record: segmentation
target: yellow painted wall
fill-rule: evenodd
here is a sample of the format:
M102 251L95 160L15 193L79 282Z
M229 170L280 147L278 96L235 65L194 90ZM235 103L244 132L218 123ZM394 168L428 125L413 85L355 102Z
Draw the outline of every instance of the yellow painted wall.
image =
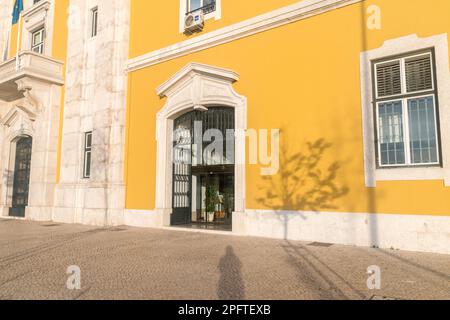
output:
M18 37L19 23L17 23L13 25L12 24L11 31L9 46L9 58L11 58L15 56L17 52L17 43Z
M180 0L167 0L160 3L146 0L133 0L131 3L131 16L130 57L134 57L172 44L198 36L199 34L188 36L179 33L179 24ZM270 11L298 2L298 0L253 0L249 1L237 0L222 0L222 19L216 21L214 18L207 20L203 33L215 30Z
M51 57L62 61L66 60L68 28L67 29L68 14L67 12L69 5L70 0L59 0L55 2L55 11L53 24L54 28L53 40ZM11 31L9 51L9 56L12 57L17 53L17 45L19 25L20 23L23 26L23 18L21 18L19 23L11 26ZM19 48L21 50L27 48ZM23 33L23 27L21 29ZM48 42L48 36L46 40Z
M305 143L322 139L331 145L321 160L320 167L323 173L337 160L340 164L333 181L338 188L347 188L349 192L325 202L329 205L318 204L316 209L326 211L450 215L450 188L445 188L442 181L416 181L380 182L375 189L365 188L364 177L360 77L360 52L379 47L387 40L413 34L423 37L450 32L450 2L446 0L434 0L432 4L425 0L377 0L353 5L196 53L133 72L129 76L126 160L125 178L127 186L126 205L128 209L155 209L156 139L155 134L156 114L164 105L165 101L156 95L155 89L189 62L197 62L232 69L240 74L240 79L234 86L237 92L248 98L248 128L282 128L281 144L290 156L305 151ZM169 23L165 19L171 10L177 15L178 3L167 5L164 1L156 11L155 4L144 0L134 0L132 4L131 57L179 40L177 18ZM299 187L290 199L276 198L273 206L264 205L259 198L267 198L271 189L269 182L262 179L258 166L247 165L246 208L251 209L264 209L275 208L284 203L284 209L308 210L310 205L302 203L308 186ZM366 6L374 3L382 8L382 30L366 31L362 15ZM244 7L242 15L251 16L243 1L223 1L223 21L216 25L233 21L232 15L240 16L240 6ZM286 177L280 174L272 178L275 184L292 184L285 169ZM259 9L273 7L281 1L264 1ZM147 16L156 12L161 16L156 22ZM281 167L289 168L285 160Z

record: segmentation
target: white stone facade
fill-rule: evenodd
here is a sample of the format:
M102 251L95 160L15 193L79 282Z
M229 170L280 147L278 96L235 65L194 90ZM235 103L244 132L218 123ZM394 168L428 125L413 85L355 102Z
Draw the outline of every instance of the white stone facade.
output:
M4 55L10 48L12 0L0 0L1 11L0 16L0 48L1 52L0 77L0 145L2 181L0 188L0 216L8 218L12 200L15 159L15 143L24 136L33 138L28 203L25 214L25 219L100 225L119 225L123 223L125 191L123 179L127 76L124 72L128 58L130 2L122 0L106 1L82 0L70 0L66 74L63 73L64 62L51 58L54 29L53 23L55 6L55 0L43 0L33 5L32 0L25 0L20 31L20 55L3 61ZM84 136L85 132L92 132L93 136L91 175L90 179L83 179L84 149ZM45 41L43 54L31 53L31 31L45 26ZM98 8L99 16L97 36L91 37L91 8ZM62 147L59 184L57 179L58 169L57 153L60 140ZM61 115L63 120L61 137Z
M31 163L28 206L26 210L26 217L35 220L51 220L56 179L57 152L63 78L63 63L28 51L20 53L18 65L15 58L9 60L0 67L0 109L1 163L2 181L0 195L0 215L7 216L11 205L15 158L15 144L20 137L27 136L33 139Z
M119 225L123 223L125 191L123 179L126 105L126 75L124 71L128 54L129 18L130 0L97 1L93 0L72 0L70 10L70 24L68 44L65 107L63 124L61 171L60 182L56 188L53 220L58 222L91 224L100 226L109 225ZM92 131L93 139L91 173L90 179L83 179L84 145L84 134ZM92 37L90 32L91 22L90 11L97 6L99 14L98 31L97 36Z

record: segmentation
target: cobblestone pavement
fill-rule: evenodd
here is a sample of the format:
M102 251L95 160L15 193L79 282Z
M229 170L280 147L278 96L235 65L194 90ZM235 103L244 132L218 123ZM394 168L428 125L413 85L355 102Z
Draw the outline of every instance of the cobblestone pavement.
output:
M315 244L255 238L237 237L179 231L127 228L103 228L10 220L0 220L0 299L265 299L380 299L384 297L402 299L450 299L450 256L444 255L381 250L346 246ZM367 268L372 265L380 266L382 273L382 290L367 289ZM81 290L68 290L66 284L68 277L67 268L73 264L81 268Z

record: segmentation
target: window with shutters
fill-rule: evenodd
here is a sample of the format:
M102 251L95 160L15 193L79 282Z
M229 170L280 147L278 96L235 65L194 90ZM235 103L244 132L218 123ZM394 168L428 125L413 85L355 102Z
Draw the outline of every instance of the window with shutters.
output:
M432 49L407 55L373 62L374 77L376 134L377 162L378 167L427 166L437 166L441 165L440 152L438 110L436 84L434 73L434 55Z

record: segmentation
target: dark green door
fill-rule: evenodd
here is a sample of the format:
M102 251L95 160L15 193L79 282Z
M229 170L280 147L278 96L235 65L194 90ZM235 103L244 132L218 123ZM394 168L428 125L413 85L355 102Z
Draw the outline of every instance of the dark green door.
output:
M10 209L10 216L17 217L25 217L25 209L28 205L30 174L31 163L32 145L32 137L22 137L17 141L16 146L15 165L14 174L13 189L12 206Z

